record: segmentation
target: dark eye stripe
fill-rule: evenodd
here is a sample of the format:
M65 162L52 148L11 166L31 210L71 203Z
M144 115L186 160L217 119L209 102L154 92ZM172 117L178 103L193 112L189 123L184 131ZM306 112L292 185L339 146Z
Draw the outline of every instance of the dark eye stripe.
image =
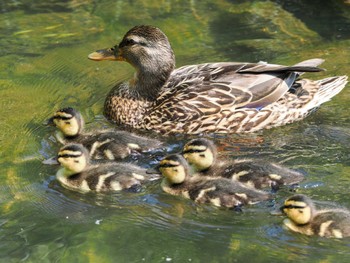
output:
M167 163L165 164L161 164L160 163L159 168L166 168L176 167L180 166L177 164L173 164Z
M285 205L280 208L282 209L301 209L306 207L307 206L303 206L291 205Z
M76 158L82 156L82 153L78 154L58 154L58 158Z
M198 153L205 152L205 150L191 149L187 149L189 150L185 150L184 149L183 154L192 153Z
M55 119L68 120L72 119L72 117L57 116L56 116L52 117Z

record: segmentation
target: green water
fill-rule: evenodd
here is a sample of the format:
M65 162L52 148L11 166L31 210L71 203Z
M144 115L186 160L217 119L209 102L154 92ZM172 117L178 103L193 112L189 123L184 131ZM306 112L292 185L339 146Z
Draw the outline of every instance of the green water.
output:
M322 65L327 71L306 76L314 79L336 75L350 75L350 6L349 1L200 1L172 0L155 1L147 0L55 1L6 1L0 3L0 196L0 262L244 262L347 262L350 255L349 239L331 240L292 233L282 228L283 217L269 215L291 193L285 189L278 192L274 201L245 208L243 214L207 206L196 206L192 202L164 194L156 181L139 194L119 193L105 195L76 193L63 188L54 180L57 167L42 165L42 160L55 154L59 146L53 141L53 131L41 124L56 110L64 106L73 106L82 112L90 129L109 125L101 116L104 97L115 82L128 78L133 74L133 69L127 64L111 62L98 63L87 60L87 55L96 49L111 46L117 43L128 29L137 24L151 24L159 27L168 35L177 57L177 66L214 61L267 61L272 63L291 64L314 57L324 58L326 62ZM294 124L250 135L221 135L214 138L226 158L251 157L280 162L292 168L304 171L307 175L299 190L325 205L350 207L349 189L350 185L350 119L348 111L350 94L349 85L345 90L305 120ZM167 152L177 152L187 138L163 137L168 144ZM130 160L146 167L152 166L163 152Z

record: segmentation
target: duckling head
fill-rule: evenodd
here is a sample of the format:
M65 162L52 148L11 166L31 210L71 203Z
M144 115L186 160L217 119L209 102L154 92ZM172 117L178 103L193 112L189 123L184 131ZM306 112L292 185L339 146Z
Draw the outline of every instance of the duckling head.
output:
M212 141L202 138L197 138L199 139L194 139L190 141L184 146L183 151L183 155L184 157L191 166L197 171L204 171L208 169L212 166L216 159L216 148Z
M180 184L184 182L189 173L189 168L188 164L184 158L181 155L177 154L173 154L167 156L159 163L158 168L161 173L166 179L170 184Z
M63 134L66 137L73 137L78 136L82 129L83 129L84 123L83 119L80 113L74 109L70 107L69 107L58 110L48 121L48 124L56 126Z
M85 169L89 162L89 153L87 149L85 147L80 144L67 144L59 150L57 160L60 164L65 170L65 175L68 176L82 172Z
M304 195L299 194L291 197L285 200L284 204L281 208L281 211L286 214L288 218L296 224L298 225L302 225L307 224L312 220L315 209L314 205L311 199Z
M155 95L147 89L153 90L161 87L166 82L175 66L175 59L173 51L166 35L158 28L146 25L140 25L134 27L127 32L120 43L111 48L98 50L88 55L88 58L95 61L108 60L121 61L125 61L131 64L136 70L136 74L134 79L130 81L129 85L134 86L142 85L142 89L138 90L138 92L145 96L149 93Z

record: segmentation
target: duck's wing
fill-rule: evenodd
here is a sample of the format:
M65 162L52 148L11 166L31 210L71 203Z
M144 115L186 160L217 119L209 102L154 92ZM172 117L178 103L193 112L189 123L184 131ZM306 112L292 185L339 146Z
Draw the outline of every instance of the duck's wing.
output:
M212 114L221 109L248 108L255 108L260 109L280 99L290 88L298 76L304 72L317 72L323 70L316 66L320 64L324 61L320 59L311 59L297 64L293 66L285 66L272 64L268 64L263 62L255 63L234 63L230 62L201 64L202 65L185 66L174 71L169 81L162 94L158 99L159 102L167 101L168 98L179 103L184 102L186 107L195 108L201 111L205 114Z

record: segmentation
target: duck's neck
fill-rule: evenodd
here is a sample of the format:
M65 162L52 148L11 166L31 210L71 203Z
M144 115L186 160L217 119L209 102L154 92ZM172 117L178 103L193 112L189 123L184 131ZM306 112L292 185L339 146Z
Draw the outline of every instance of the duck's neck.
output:
M170 59L166 59L162 60L158 58L150 58L146 60L140 65L134 65L136 71L134 76L129 82L129 88L135 93L144 100L150 101L154 101L159 95L161 89L167 82L171 74L175 67L175 62L174 58Z

